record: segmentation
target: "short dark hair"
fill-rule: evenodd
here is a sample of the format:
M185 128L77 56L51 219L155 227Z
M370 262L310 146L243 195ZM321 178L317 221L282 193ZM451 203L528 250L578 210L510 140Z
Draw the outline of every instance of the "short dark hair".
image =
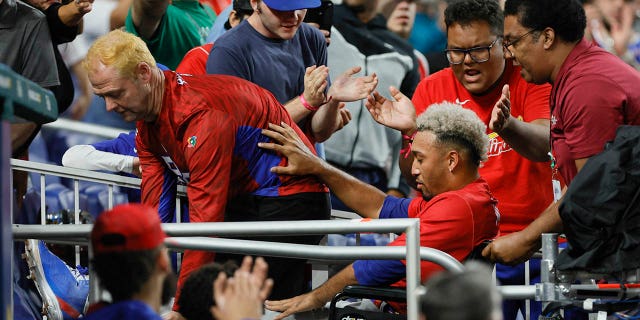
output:
M426 284L426 293L420 298L421 310L427 320L484 320L491 319L491 315L495 312L500 312L500 296L493 282L490 269L486 266L477 263L466 263L467 267L462 273L453 273L449 271L442 271L431 278Z
M133 251L106 253L95 256L92 261L93 266L102 285L108 290L112 297L114 302L131 299L133 295L139 292L142 287L150 278L156 265L157 256L161 253L161 246L151 250Z
M213 298L213 283L220 272L225 272L228 277L232 277L237 267L234 263L230 261L222 265L218 263L210 263L203 266L190 274L183 284L181 292L177 302L180 314L188 320L215 320L210 312L210 308L216 304Z
M444 16L447 30L455 23L459 24L462 26L467 26L474 22L481 21L487 22L493 34L502 36L504 25L504 17L498 1L494 0L457 0L450 3L445 10Z
M552 28L561 40L572 43L578 41L583 38L586 25L586 18L584 9L579 0L507 0L505 4L505 16L517 16L520 23L523 27L534 30L541 31L548 27Z

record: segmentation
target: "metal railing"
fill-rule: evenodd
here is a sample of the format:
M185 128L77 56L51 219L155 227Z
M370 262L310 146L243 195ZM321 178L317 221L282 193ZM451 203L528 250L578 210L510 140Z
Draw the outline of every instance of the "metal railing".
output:
M173 249L192 249L298 258L331 259L406 259L407 295L407 310L410 320L418 320L418 289L420 285L420 255L451 270L462 271L462 265L448 254L434 249L419 247L419 219L396 219L374 220L365 219L351 220L249 222L192 223L188 224L162 224L168 235L190 237L194 236L287 235L369 232L404 232L406 236L406 247L327 247L280 243L273 245L273 243L256 241L213 238L169 238L166 242L167 246ZM87 241L92 225L14 225L13 229L14 239L75 239Z

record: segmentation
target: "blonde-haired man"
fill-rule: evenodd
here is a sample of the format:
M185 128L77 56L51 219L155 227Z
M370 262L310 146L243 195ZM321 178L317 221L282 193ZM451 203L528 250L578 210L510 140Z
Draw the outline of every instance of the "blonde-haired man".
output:
M269 171L270 167L286 161L285 157L255 147L257 142L267 140L260 132L270 123L286 123L301 132L282 105L267 91L245 80L224 75L185 75L159 70L142 40L131 34L116 30L97 40L89 51L85 63L95 94L105 99L107 110L118 112L126 121L137 121L138 134L136 141L142 172L142 202L156 207L170 205L159 201L161 192L176 179L187 186L190 222L293 220L329 219L330 211L327 188L315 177L280 177ZM276 287L285 285L292 292L301 293L306 291L304 267L294 262L286 267L272 268L269 276L275 279ZM178 291L182 282L191 271L213 260L213 253L186 250L178 283ZM318 244L320 237L288 237L286 241L295 243ZM304 143L313 151L313 145L305 138ZM288 210L281 210L284 204Z

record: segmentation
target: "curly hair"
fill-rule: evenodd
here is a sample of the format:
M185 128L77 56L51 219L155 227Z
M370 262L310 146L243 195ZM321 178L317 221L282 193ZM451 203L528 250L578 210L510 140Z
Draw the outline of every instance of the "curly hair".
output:
M454 24L458 24L462 26L467 26L474 22L483 21L489 25L492 33L499 36L503 36L504 21L504 17L498 1L494 0L457 0L450 3L445 10L445 22L447 30Z
M471 162L476 165L487 160L487 155L489 142L486 133L486 126L473 111L463 108L456 104L448 102L442 102L428 107L426 111L417 118L417 125L418 131L428 131L434 134L436 138L436 143L443 144L451 144L469 152Z
M150 278L156 265L157 256L162 252L162 247L158 247L152 250L134 251L108 253L97 255L93 258L92 263L101 283L109 292L115 302L131 299L133 295L139 292L142 287Z
M523 27L534 30L541 31L548 27L553 29L560 39L571 43L579 41L583 38L586 25L586 18L584 9L579 0L507 0L505 4L505 16L517 16L520 23Z
M216 263L211 263L203 266L191 273L184 283L177 303L180 314L188 320L215 320L210 312L210 308L216 304L213 298L213 283L220 272L225 272L228 277L232 277L237 267L231 260L223 265Z

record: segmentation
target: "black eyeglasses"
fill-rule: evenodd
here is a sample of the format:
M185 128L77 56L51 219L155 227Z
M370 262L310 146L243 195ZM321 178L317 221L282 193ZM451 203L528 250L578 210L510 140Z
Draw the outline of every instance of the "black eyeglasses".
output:
M484 46L471 48L467 49L448 49L444 50L445 53L450 64L457 65L463 63L467 54L468 54L473 61L477 63L482 63L488 61L490 58L490 53L491 49L500 38L501 37L497 37L489 46Z
M503 41L503 47L507 53L508 52L511 56L514 56L513 52L507 48L511 47L509 46L513 46L515 49L516 44L528 35L529 35L536 31L536 30L533 29L531 30L511 41Z

